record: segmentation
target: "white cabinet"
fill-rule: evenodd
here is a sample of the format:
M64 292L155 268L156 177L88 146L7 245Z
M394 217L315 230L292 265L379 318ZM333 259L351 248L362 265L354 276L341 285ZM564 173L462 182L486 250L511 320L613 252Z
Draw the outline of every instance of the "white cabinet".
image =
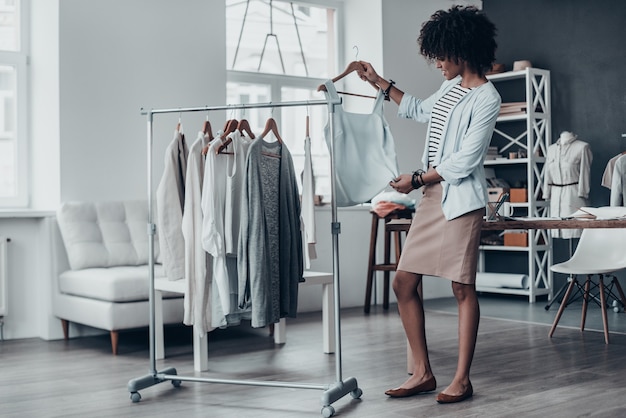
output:
M515 216L548 217L549 202L542 200L545 159L551 140L550 74L548 70L527 68L521 71L507 72L488 76L500 93L503 104L514 103L525 110L499 115L491 145L497 146L500 156L507 156L514 152L518 158L511 159L503 158L485 161L485 167L494 169L496 177L506 179L512 186L516 183L524 184L527 189L527 202L512 203ZM526 295L531 303L536 302L536 296L545 295L552 297L552 244L549 230L528 230L527 246L481 245L480 250L477 284L477 291L509 294ZM527 288L481 286L480 272L511 274L524 274L528 275Z

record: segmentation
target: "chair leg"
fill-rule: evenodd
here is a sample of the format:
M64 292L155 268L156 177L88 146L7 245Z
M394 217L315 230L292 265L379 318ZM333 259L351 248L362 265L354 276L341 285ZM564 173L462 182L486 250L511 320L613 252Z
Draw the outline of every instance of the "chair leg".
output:
M609 344L608 320L607 315L607 311L605 291L603 280L603 276L601 273L599 276L599 283L600 293L601 305L603 324L605 340L605 344Z
M64 319L61 319L62 328L64 337L64 341L65 339L67 341L69 338L69 321Z
M110 334L111 342L113 356L118 354L118 348L119 332L117 331L110 331Z
M581 318L581 331L584 331L586 320L587 311L588 307L588 303L590 296L591 275L588 275L585 284L584 292L583 297L583 302Z
M620 297L622 305L622 307L626 309L626 297L618 280L617 277L613 277L612 282L616 288Z
M549 337L552 337L555 331L559 321L566 306L566 303L561 303L558 311L552 326L549 333ZM566 301L568 300L572 291L574 287L577 283L577 278L573 277L570 282L568 286L563 300Z
M372 222L370 240L369 256L367 276L366 283L366 290L364 306L364 313L369 313L370 309L374 276L375 273L374 266L376 263L376 259L375 254L378 229L378 218L374 213L372 217Z

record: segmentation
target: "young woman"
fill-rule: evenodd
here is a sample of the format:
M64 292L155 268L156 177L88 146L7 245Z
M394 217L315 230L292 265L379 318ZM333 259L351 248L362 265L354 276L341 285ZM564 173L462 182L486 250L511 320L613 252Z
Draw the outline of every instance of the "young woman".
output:
M391 187L403 193L422 188L423 195L416 212L393 282L400 315L414 360L414 373L398 387L384 392L391 397L405 397L435 390L437 385L429 360L425 333L423 304L418 289L424 274L450 279L459 310L459 353L456 373L452 381L435 399L440 403L460 402L472 396L473 390L470 380L470 370L475 348L480 314L475 282L481 226L488 195L483 165L499 111L501 99L494 86L485 77L495 59L495 26L477 8L455 6L446 11L438 11L423 25L418 40L421 54L440 69L445 80L439 90L427 99L422 100L405 93L380 76L368 62L361 62L363 68L357 72L361 78L377 85L399 106L399 116L428 124L427 143L422 156L423 170L401 175L390 182Z

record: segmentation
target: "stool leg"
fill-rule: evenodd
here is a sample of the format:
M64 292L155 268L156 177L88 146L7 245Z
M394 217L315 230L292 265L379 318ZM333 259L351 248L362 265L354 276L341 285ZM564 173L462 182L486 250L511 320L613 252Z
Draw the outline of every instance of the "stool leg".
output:
M373 214L372 218L372 222L370 240L369 256L367 277L366 282L366 290L364 308L364 313L369 313L371 303L372 289L374 278L375 271L374 266L376 263L376 259L375 254L378 229L378 218L376 214Z
M389 298L390 276L390 272L388 268L385 268L384 273L384 282L383 309L388 311L389 305ZM391 233L385 229L384 236L384 263L386 267L390 265L391 261L390 262L391 253L390 255L391 237Z

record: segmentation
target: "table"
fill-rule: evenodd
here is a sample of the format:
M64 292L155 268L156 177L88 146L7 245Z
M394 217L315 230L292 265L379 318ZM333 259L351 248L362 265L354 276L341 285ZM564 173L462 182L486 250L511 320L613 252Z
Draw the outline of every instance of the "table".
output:
M626 228L626 219L612 219L608 220L588 219L570 219L566 220L556 219L535 219L531 220L511 220L483 221L482 230L501 230L524 229L575 229L598 228ZM385 227L390 231L408 231L411 224L411 219L390 220Z

